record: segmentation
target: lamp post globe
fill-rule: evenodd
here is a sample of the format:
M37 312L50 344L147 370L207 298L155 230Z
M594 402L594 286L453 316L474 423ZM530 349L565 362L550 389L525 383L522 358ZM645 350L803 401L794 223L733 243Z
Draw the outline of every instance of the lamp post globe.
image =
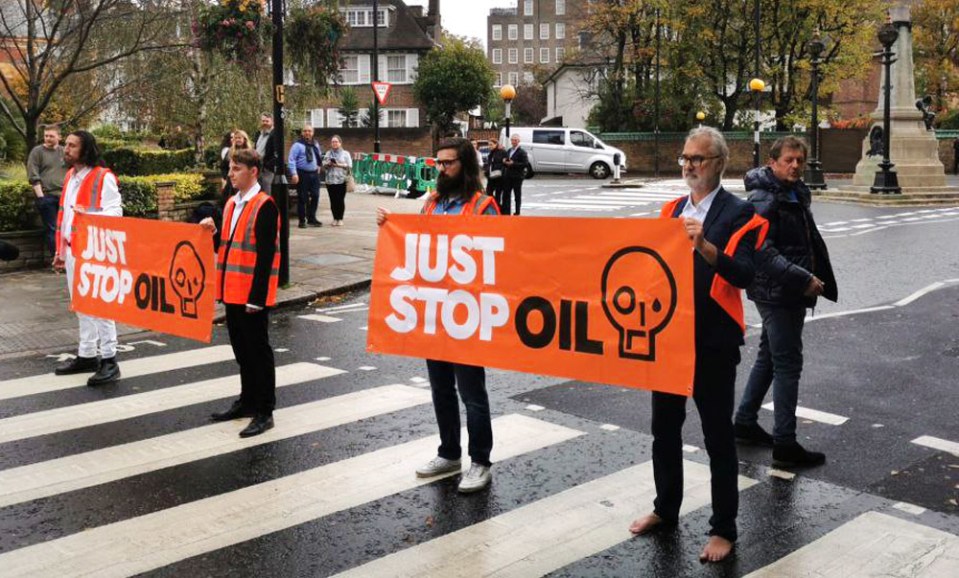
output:
M891 96L891 65L894 61L892 49L892 45L896 43L899 35L898 31L887 16L887 22L880 29L878 33L878 39L883 46L882 57L881 61L884 67L885 81L883 87L883 159L879 164L880 170L876 172L874 183L869 192L875 194L902 194L899 186L897 173L891 169L895 166L890 159L890 130L891 120L890 116Z
M819 144L818 93L820 78L820 66L822 62L821 56L826 48L817 31L813 39L806 45L811 57L812 72L811 83L812 111L811 126L811 157L807 165L804 177L807 186L812 190L823 190L827 188L821 166Z
M516 89L510 84L505 84L500 89L500 95L504 102L505 108L505 133L507 140L510 136L511 106L511 101L516 97Z
M754 122L754 140L753 163L754 168L760 166L760 112L759 108L760 96L766 85L762 79L756 78L752 78L748 84L749 90L753 92L754 96L755 117Z

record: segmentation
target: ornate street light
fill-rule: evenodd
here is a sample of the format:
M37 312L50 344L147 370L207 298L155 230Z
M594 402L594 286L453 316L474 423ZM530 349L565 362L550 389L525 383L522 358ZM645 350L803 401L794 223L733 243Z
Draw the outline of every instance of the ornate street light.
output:
M506 139L510 137L511 105L512 100L516 97L516 89L510 84L504 84L500 90L500 95L504 102L505 108L505 123Z
M807 46L811 56L812 73L811 86L812 100L811 157L807 165L805 177L805 183L811 190L823 190L827 188L821 166L819 146L818 93L820 77L820 66L822 62L821 56L825 49L825 43L821 40L818 31L814 37Z
M700 129L701 128L704 120L705 120L706 116L705 112L702 111L698 111L695 116L695 117L699 124Z
M895 61L891 47L898 39L899 33L887 16L887 22L879 29L878 38L883 47L881 62L884 67L885 81L883 88L884 109L883 114L883 160L879 164L880 170L876 172L874 184L870 189L871 194L902 194L899 186L897 172L890 170L895 166L890 160L890 131L891 81L891 64Z
M758 78L754 78L749 81L749 90L753 92L754 96L755 119L754 120L754 145L753 164L754 168L760 166L760 95L765 88L765 82Z
M284 110L285 91L283 73L283 0L272 0L271 13L273 29L272 44L273 113L274 125L272 133L274 148L280 160L284 157ZM280 212L280 261L278 275L279 284L285 287L289 282L289 212L288 190L284 164L276 169L271 191Z

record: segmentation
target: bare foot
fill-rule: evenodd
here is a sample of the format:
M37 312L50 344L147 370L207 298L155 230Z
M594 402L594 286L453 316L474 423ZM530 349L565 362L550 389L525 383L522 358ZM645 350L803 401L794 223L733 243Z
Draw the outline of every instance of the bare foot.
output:
M709 539L703 551L700 556L700 563L713 562L718 562L724 560L731 552L733 548L733 543L726 539L719 536L713 535Z
M663 523L663 519L655 513L651 513L644 517L636 520L631 525L629 529L633 534L642 535L652 531L654 528Z

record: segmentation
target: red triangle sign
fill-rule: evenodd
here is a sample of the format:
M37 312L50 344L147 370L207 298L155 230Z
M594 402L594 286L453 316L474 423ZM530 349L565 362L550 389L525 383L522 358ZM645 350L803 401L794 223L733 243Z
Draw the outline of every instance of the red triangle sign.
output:
M391 83L383 82L372 82L372 87L378 101L380 105L385 105L386 101L391 89L392 85Z

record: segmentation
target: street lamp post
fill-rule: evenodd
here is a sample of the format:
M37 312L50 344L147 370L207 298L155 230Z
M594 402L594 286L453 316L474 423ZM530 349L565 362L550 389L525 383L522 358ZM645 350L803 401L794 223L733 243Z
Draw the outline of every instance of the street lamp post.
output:
M379 82L378 49L378 0L373 0L373 44L372 67L373 82ZM379 117L380 119L379 99L374 97L373 102L373 124L374 132L373 153L381 153Z
M698 111L695 116L695 117L698 122L698 126L701 128L706 117L706 115L704 111Z
M505 110L505 124L506 138L509 139L510 135L511 109L511 103L516 95L516 89L510 84L506 84L501 87L500 91L500 95L504 102Z
M902 194L899 186L897 172L890 170L895 166L890 160L890 136L891 76L891 65L895 60L891 48L898 38L898 32L891 22L887 22L879 31L878 38L883 47L881 55L884 68L885 82L883 88L883 100L884 104L883 119L883 160L879 164L880 170L876 172L874 183L869 191L874 194Z
M655 68L656 66L655 91L654 132L654 176L658 179L660 170L659 158L660 154L660 112L661 90L661 82L660 78L661 66L660 53L661 55L661 35L660 10L658 7L655 12L656 18L656 42L655 46L656 56Z
M271 8L273 29L272 44L273 111L274 125L272 133L274 148L280 166L275 167L274 180L272 186L272 194L278 206L280 217L280 264L278 274L278 280L281 287L289 284L289 205L285 163L281 162L285 155L284 130L284 109L285 91L283 73L283 0L272 0Z
M754 140L753 163L754 168L760 166L760 95L765 88L765 82L758 78L754 78L749 81L749 89L754 93L754 106L755 110L754 127Z
M817 33L815 37L807 44L811 57L812 72L811 87L812 98L811 157L807 165L805 177L805 182L809 189L818 190L823 190L827 188L821 166L819 146L818 94L820 75L821 56L826 46Z

